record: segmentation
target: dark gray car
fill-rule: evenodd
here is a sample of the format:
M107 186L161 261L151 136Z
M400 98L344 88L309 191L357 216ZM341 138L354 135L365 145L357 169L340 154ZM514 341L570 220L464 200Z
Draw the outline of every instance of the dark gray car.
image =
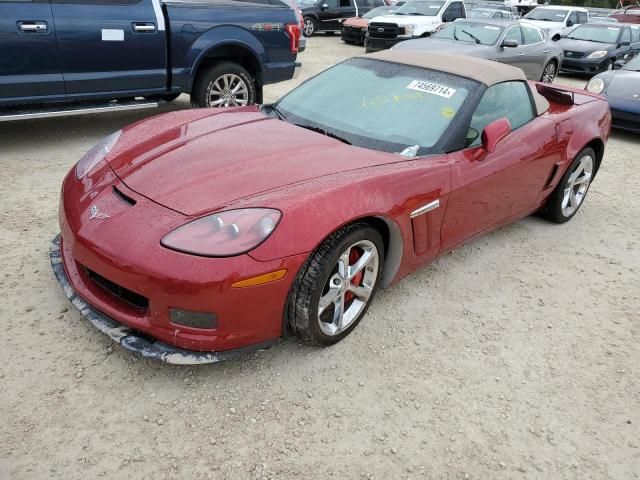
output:
M509 20L487 19L480 20L460 19L428 38L406 41L398 44L392 49L403 49L433 51L455 53L493 60L521 68L528 79L551 83L557 74L562 56L562 49L546 37L542 30L532 25Z

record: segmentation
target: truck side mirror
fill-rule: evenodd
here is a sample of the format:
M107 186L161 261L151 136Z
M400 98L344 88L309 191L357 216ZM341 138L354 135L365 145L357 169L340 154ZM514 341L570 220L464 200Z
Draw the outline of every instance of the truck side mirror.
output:
M328 4L324 3L326 4L322 4L321 6L321 10L324 10L329 8Z
M618 60L616 61L615 61L612 68L614 69L612 70L618 70L622 68L626 63L625 60Z

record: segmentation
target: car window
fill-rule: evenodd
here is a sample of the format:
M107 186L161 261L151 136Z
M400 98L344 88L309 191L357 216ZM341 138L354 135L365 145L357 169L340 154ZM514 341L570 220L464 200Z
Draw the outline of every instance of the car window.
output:
M338 0L323 0L325 1L321 1L319 5L327 5L328 7L328 9L336 9L338 6Z
M350 7L351 5L351 0L340 0L340 7L344 8L345 7Z
M519 81L511 81L494 85L485 92L475 112L472 117L470 127L478 131L478 136L470 145L478 145L481 141L481 134L485 127L492 122L500 118L506 117L509 121L513 130L518 128L527 123L534 118L534 112L532 102L528 88L525 82Z
M637 42L640 42L640 28L636 27L631 27L631 42L633 43Z
M575 11L571 13L567 20L567 23L568 25L570 21L574 25L579 23L578 20L577 11L576 13Z
M521 30L519 26L514 26L507 31L503 40L514 40L518 42L518 44L522 44L522 37Z
M536 28L522 25L522 31L524 40L524 44L533 44L538 43L543 41L543 37L540 31Z
M630 29L626 28L624 30L620 39L620 42L631 42L631 34Z
M420 154L432 152L432 148L445 141L451 124L464 109L464 105L469 93L480 87L479 83L469 79L439 71L365 58L353 58L337 65L312 78L289 93L278 102L277 107L289 122L322 129L346 139L354 145L389 152L401 152L407 148L418 145Z

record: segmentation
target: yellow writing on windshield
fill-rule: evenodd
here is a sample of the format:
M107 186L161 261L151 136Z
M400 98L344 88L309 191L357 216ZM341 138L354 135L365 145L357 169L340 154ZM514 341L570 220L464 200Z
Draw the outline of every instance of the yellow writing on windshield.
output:
M370 98L364 97L361 104L362 108L373 107L380 107L392 103L417 100L417 101L429 98L429 95L424 93L415 91L406 93L398 94L395 93L387 95L381 95Z

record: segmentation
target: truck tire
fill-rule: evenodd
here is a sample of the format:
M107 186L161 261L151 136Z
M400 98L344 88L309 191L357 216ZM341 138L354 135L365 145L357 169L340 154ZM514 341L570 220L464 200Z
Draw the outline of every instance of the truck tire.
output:
M257 100L255 81L246 69L235 63L225 61L206 68L199 73L195 81L191 94L191 105L196 108L242 106L255 104Z

